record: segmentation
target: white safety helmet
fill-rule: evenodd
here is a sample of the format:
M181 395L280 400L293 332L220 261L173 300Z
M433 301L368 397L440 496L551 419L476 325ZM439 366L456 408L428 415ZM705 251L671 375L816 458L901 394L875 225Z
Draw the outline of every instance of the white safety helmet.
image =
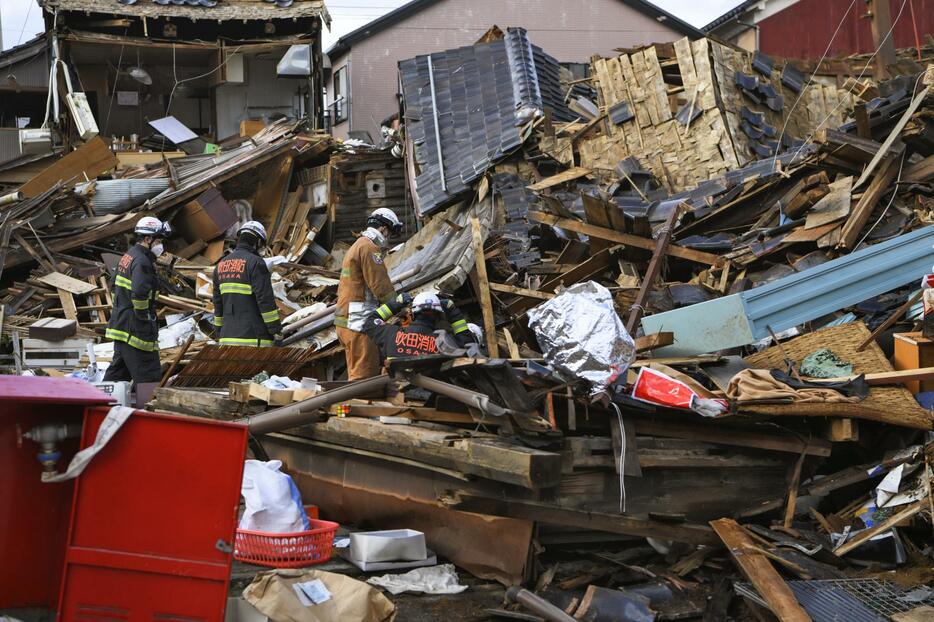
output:
M484 337L482 329L478 325L474 323L468 323L467 325L470 332L473 336L477 344L484 345Z
M264 226L259 221L248 221L241 225L237 232L238 236L245 232L249 232L256 236L261 240L263 244L267 244L267 234Z
M376 227L384 226L390 229L390 236L396 236L402 233L403 224L392 210L387 208L378 208L371 213L367 220L367 226Z
M145 216L138 221L135 227L134 231L137 235L148 236L168 237L171 233L171 228L168 223L164 223L157 218L149 216Z
M443 308L440 299L436 294L428 292L423 292L416 295L413 300L411 305L412 313L417 314L424 312L428 312L443 313Z

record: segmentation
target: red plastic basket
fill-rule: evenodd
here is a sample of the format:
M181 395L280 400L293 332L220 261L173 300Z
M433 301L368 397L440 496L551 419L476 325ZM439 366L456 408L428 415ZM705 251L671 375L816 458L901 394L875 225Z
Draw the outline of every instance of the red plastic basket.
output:
M265 532L237 529L234 550L235 559L247 563L277 568L299 568L328 561L331 557L333 540L340 524L331 521L317 520L317 508L309 505L306 509L312 528L306 531L278 534Z

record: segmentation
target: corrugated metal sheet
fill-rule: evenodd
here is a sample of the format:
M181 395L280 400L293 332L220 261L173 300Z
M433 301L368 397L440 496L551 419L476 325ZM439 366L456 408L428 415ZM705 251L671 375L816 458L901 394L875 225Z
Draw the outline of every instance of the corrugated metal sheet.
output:
M12 161L20 157L21 155L18 130L12 129L2 129L0 132L0 164Z
M170 182L169 178L141 178L139 179L120 179L96 181L77 185L74 191L80 195L90 194L91 207L96 215L104 215L122 213L142 204L148 199L156 196L169 188Z
M775 331L781 331L858 303L911 282L930 268L931 245L934 241L934 224L902 235L751 290L644 318L641 324L646 334L663 331L675 331L675 345L657 350L660 356L694 355L748 344L769 335L768 326Z

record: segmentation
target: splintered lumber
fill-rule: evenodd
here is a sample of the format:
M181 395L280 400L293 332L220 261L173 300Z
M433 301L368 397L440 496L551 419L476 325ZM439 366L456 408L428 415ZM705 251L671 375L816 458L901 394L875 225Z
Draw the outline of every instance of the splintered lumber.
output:
M64 314L67 319L77 321L77 307L72 293L62 289L56 289L61 302Z
M528 190L537 191L542 190L587 176L591 174L591 170L583 167L572 167L572 168L552 176L546 178L534 184L527 186Z
M923 500L907 506L892 515L882 522L870 528L860 531L856 535L833 550L836 555L842 556L860 546L875 536L888 530L905 520L910 518L924 509L928 500Z
M352 401L330 406L330 413L334 415L343 414L348 416L376 418L383 417L401 417L416 421L426 421L436 423L475 425L476 421L470 414L436 409L427 407L386 404L374 404ZM484 421L484 426L496 426L500 423L490 418Z
M569 508L536 501L515 499L494 499L473 495L466 492L457 491L441 501L448 507L463 511L531 520L551 524L642 537L651 537L693 544L716 545L718 540L710 529L702 525L679 524L610 513Z
M679 203L671 212L662 230L658 236L649 265L643 279L635 301L631 307L630 315L626 324L627 331L632 334L640 318L642 317L646 298L653 289L660 270L663 258L670 242L674 227L678 220L683 209L683 204Z
M910 369L876 373L864 374L864 379L868 385L872 386L885 385L902 384L910 382L934 380L934 367L924 367L926 368ZM855 376L851 376L832 378L808 378L807 380L815 382L843 382L859 378Z
M495 328L491 295L483 246L483 240L479 218L473 216L471 220L473 246L475 257L475 262L478 285L478 291L484 324L484 332L489 337L487 341L488 351L491 358L498 358L499 354Z
M826 457L831 454L831 443L822 439L809 439L805 442L795 437L778 435L773 432L765 433L736 429L716 424L682 424L666 421L632 417L637 435L679 438L728 445L799 454L804 451L807 455Z
M781 622L811 622L811 619L795 598L791 590L769 561L767 557L757 550L752 540L735 520L725 518L710 522L711 526L729 550L734 560L744 576L750 581L769 606L771 610Z
M230 399L222 392L200 389L184 389L169 387L163 387L154 389L152 406L157 410L175 412L187 415L222 420L230 420L240 415L257 413L263 409L245 404L238 403Z
M54 288L66 291L72 294L79 295L88 294L97 289L95 285L66 275L58 272L53 272L37 278L37 280Z
M482 478L513 484L532 489L555 486L560 482L562 458L560 454L525 447L502 441L491 435L474 435L463 430L443 431L412 426L388 425L368 418L350 417L331 417L325 422L305 426L295 432L296 436L409 459L428 464L455 470Z
M885 192L890 190L898 173L900 156L895 154L886 159L881 168L876 174L851 212L842 229L842 236L839 246L848 249L855 248L862 230L867 223L874 209Z
M19 192L26 198L33 198L40 195L61 182L64 188L71 188L77 183L83 182L87 179L93 179L117 166L117 159L106 143L98 136L85 143L47 167L20 187Z
M555 294L549 292L545 292L523 288L515 286L492 282L489 283L489 288L494 291L542 300L549 300L554 298Z
M542 223L594 237L646 250L656 250L656 240L592 225L568 218L564 218L538 211L529 211L528 216L530 220ZM721 259L717 255L669 244L665 251L667 255L684 259L707 265L714 265Z
M856 351L862 351L869 343L873 341L881 334L887 330L905 313L915 304L922 299L924 290L919 290L894 312L863 341L857 346Z
M640 353L667 346L674 343L674 332L659 332L635 338L636 353Z

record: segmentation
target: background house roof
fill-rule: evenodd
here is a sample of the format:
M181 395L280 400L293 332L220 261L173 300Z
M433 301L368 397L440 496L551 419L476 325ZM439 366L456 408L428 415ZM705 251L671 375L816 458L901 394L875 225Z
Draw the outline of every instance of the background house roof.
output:
M259 0L219 0L216 6L211 7L169 4L165 5L157 4L148 0L140 0L133 5L122 4L115 0L43 0L44 8L49 11L57 10L103 13L121 16L160 17L171 17L227 21L234 20L258 20L285 19L320 16L325 23L330 24L330 16L323 0L294 0L293 4L286 8L280 8L276 4Z
M398 23L404 19L436 4L442 0L413 0L343 36L332 46L326 52L330 56L343 54L351 48L354 44ZM705 36L702 31L655 5L644 0L618 0L624 4L659 21L685 36L699 38Z
M753 6L762 2L762 0L747 0L721 15L709 23L702 27L702 31L706 33L719 26L741 15Z

